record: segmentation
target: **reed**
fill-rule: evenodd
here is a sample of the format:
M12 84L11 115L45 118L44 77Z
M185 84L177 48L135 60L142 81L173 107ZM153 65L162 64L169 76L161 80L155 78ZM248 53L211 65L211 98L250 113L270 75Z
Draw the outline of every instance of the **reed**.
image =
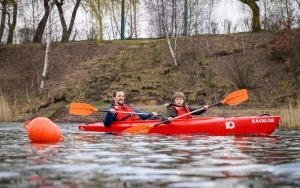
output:
M281 126L279 127L292 128L300 128L299 117L298 118L300 111L300 103L296 104L295 101L291 100L289 100L286 104L284 109L282 110L281 111Z
M12 111L11 107L5 98L5 97L0 94L0 122L5 121L5 122L8 121L12 121L13 117L12 116Z

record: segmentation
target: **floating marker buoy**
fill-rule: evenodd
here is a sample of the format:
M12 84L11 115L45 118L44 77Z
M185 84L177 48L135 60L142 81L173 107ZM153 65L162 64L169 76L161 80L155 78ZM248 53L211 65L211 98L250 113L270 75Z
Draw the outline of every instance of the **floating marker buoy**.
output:
M65 141L65 137L61 134L61 132L58 126L51 121L50 119L43 117L40 117L36 118L31 121L26 121L23 125L24 127L27 131L29 139L33 142L54 142Z

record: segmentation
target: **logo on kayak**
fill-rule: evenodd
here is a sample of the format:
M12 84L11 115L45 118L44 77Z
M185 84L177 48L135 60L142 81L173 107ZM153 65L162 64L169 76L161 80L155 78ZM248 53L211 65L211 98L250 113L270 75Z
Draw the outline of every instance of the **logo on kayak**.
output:
M252 119L252 123L272 123L276 121L272 118L270 119Z
M228 121L230 122L225 122L226 129L231 129L235 128L235 123L232 121Z

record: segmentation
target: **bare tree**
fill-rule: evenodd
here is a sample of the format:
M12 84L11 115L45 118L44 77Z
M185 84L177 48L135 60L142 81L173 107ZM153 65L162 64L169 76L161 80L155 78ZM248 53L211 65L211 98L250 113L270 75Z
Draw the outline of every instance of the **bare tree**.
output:
M295 0L296 5L297 3L298 9L299 11L300 9L300 0ZM298 16L298 23L300 26L300 17L299 19L300 16Z
M261 0L262 4L262 11L264 16L262 20L263 25L264 29L273 30L277 30L285 28L285 24L288 23L293 25L290 26L297 26L297 20L295 19L299 18L299 8L300 0L291 1L289 0ZM299 7L297 11L297 6Z
M36 14L40 11L36 11L38 10L39 3L38 1L40 0L21 0L23 1L19 1L18 12L18 26L17 28L18 32L16 36L18 42L23 43L27 43L32 42L33 38L35 34L36 25L35 24L37 17L37 15Z
M30 43L32 41L34 33L34 29L32 28L25 27L23 28L22 28L18 30L18 34L19 42L22 43Z
M108 0L87 0L88 5L92 12L93 17L96 19L98 26L98 38L101 40L103 40L103 20L104 16L108 9L109 4ZM113 3L112 1L111 3Z
M258 0L238 0L247 5L248 5L251 10L253 15L252 16L252 31L255 32L259 31L261 30L260 19L260 11L259 7L256 3L256 1L260 1Z
M151 26L152 26L152 32L159 38L167 36L165 35L171 36L175 36L183 33L183 17L184 13L182 8L184 7L184 2L175 1L175 0L170 1L166 0L150 0L146 2L146 7L150 15L149 21ZM167 28L167 32L166 30L165 28Z
M18 5L16 0L8 0L9 5L11 5L13 9L12 16L11 18L10 12L8 12L8 23L9 29L8 33L7 44L12 44L13 42L14 33L17 21L17 15L18 9ZM12 19L12 22L11 20Z
M30 2L32 9L32 15L31 13L32 19L32 27L36 28L35 27L36 25L35 21L36 23L36 12L38 8L39 7L35 6L39 4L37 2L40 0L31 0L31 4Z
M292 27L292 23L294 18L293 18L295 14L295 6L294 8L291 2L292 1L287 0L283 0L285 1L281 2L285 4L282 6L284 10L283 12L285 12L285 14L286 15L282 16L286 18L284 22L287 22L290 26L291 27Z
M110 20L112 36L113 39L117 39L120 35L121 33L120 28L120 24L119 24L121 16L120 11L121 10L120 7L116 1L111 1L109 5L109 10L108 10L110 14Z
M7 0L4 0L0 1L0 2L2 6L1 20L0 29L0 43L1 43L4 32L6 19L7 11Z
M35 37L34 35L33 42L36 43L41 43L44 32L47 22L50 12L50 5L48 4L49 0L44 0L44 11L45 9L44 15L40 21L36 30ZM54 2L51 3L51 9L54 4Z
M126 38L137 38L138 36L137 28L137 24L139 9L139 0L129 0L128 7L128 12L127 14L129 18L128 22L129 26L129 30L128 31L129 37Z
M203 32L203 28L205 24L205 21L207 21L209 26L209 31L212 33L216 34L215 32L219 29L217 28L218 24L217 23L212 21L211 19L211 15L213 3L212 1L205 1L194 0L190 0L188 6L189 4L189 32L191 35L194 34L199 34Z
M55 3L57 7L59 14L60 19L63 31L62 35L61 42L65 42L69 41L70 36L73 29L74 24L78 8L80 4L81 0L76 0L76 1L72 14L70 23L68 27L66 23L62 6L63 6L64 2L64 0L61 0L60 2L57 0L55 2Z
M152 14L152 18L151 16L153 26L156 27L156 31L159 36L161 37L165 37L174 63L177 68L179 66L178 65L176 57L176 50L177 44L176 46L177 29L177 22L176 18L177 13L174 13L174 10L177 10L176 3L172 1L170 2L166 0L152 0L147 3L148 8ZM171 44L170 37L174 36L175 37L174 44L174 50Z

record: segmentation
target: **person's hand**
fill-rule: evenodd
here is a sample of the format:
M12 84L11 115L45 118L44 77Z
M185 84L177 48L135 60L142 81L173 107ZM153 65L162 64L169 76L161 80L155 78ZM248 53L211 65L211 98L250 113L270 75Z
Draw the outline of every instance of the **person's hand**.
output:
M151 115L153 116L157 116L159 114L156 112L152 112Z
M173 121L173 118L172 117L168 117L168 121Z
M111 112L109 113L115 114L116 112L117 111L113 108L108 110Z
M209 106L208 105L204 105L203 108L206 110L208 110Z

